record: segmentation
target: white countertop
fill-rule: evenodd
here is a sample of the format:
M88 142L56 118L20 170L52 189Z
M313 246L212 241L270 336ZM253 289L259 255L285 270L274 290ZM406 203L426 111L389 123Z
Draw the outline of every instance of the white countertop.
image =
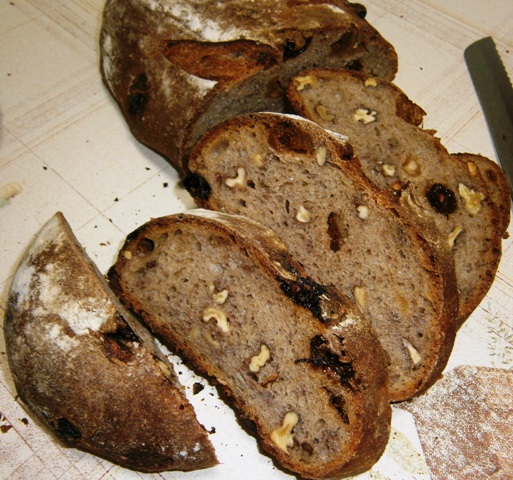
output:
M82 452L61 447L14 401L14 386L7 365L2 325L8 286L21 255L38 229L58 210L64 213L78 238L102 272L108 269L126 235L150 218L194 208L189 195L177 185L177 174L163 159L132 138L118 108L103 85L99 73L98 38L103 0L0 0L0 350L0 479L193 479L293 479L275 468L269 458L259 453L255 441L239 428L230 409L219 400L210 386L194 397L191 385L199 379L180 365L180 377L196 407L201 422L208 428L216 427L211 437L222 465L198 472L145 475L129 471ZM427 112L424 127L435 129L449 151L479 153L495 159L495 153L463 57L463 49L478 38L493 35L507 69L513 73L513 2L508 0L362 0L368 10L368 19L397 49L400 69L395 82ZM510 370L513 366L513 244L512 238L503 241L503 257L497 277L488 295L460 331L446 373L460 365L477 365ZM394 406L393 435L385 455L374 468L357 479L433 479L412 416L399 406ZM479 478L513 478L513 469L499 477L485 473Z

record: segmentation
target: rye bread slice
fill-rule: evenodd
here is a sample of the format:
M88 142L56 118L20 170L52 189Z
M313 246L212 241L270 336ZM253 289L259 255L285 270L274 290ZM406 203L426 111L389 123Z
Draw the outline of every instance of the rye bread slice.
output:
M458 325L462 324L479 304L491 286L501 257L502 241L509 222L511 199L509 185L503 172L496 164L482 156L451 155L432 131L422 129L421 125L425 112L394 85L388 81L345 70L318 69L303 72L290 83L288 95L295 111L325 128L348 135L367 177L381 189L395 191L410 208L417 212L421 221L427 217L431 218L453 251L460 299Z
M122 306L109 289L107 283L78 243L63 215L58 213L45 224L29 246L15 274L9 294L4 327L8 361L19 399L63 445L80 449L99 456L124 467L145 472L158 472L168 470L192 470L214 466L218 463L206 430L197 421L192 407L187 400L171 366L147 332Z
M387 374L385 354L369 322L345 299L336 292L313 281L289 255L283 242L269 230L247 218L196 210L190 212L151 220L130 235L109 275L113 288L126 305L140 316L154 333L200 372L214 382L258 440L262 449L273 457L279 466L306 478L338 477L352 475L369 469L382 454L388 439L391 413L387 398Z
M236 117L212 129L198 144L191 154L185 185L200 206L215 210L245 215L263 223L280 235L296 259L321 283L334 286L357 303L372 323L388 355L390 383L390 400L397 401L408 399L427 389L439 376L452 349L458 301L452 258L446 251L427 239L436 236L432 230L427 234L398 203L395 196L374 187L364 174L350 144L326 131L314 123L301 118L269 113L261 113Z

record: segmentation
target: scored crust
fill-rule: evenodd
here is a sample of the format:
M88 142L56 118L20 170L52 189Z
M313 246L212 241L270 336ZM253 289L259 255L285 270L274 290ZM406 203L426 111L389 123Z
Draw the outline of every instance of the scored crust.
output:
M394 195L382 193L370 183L362 171L350 144L326 131L311 121L281 114L261 113L240 116L224 122L205 135L192 152L188 166L190 171L184 183L199 206L229 213L245 215L263 223L281 236L295 258L320 282L333 285L356 302L371 321L389 357L390 397L392 401L404 400L425 391L439 376L453 347L458 300L452 258L447 256L447 251L428 239L436 236L436 231L426 231L397 202Z
M289 255L283 242L268 229L246 218L199 210L152 220L129 236L108 276L114 289L121 299L144 320L154 334L180 354L202 374L213 380L257 438L263 450L272 456L280 467L306 478L322 478L351 475L368 470L380 457L388 440L391 412L387 396L387 372L384 352L369 323L338 292L315 283Z
M118 103L125 118L136 138L164 156L181 172L183 160L194 143L207 129L224 119L239 113L264 110L283 111L285 107L285 90L292 76L304 69L319 65L360 69L370 74L392 79L397 71L397 56L392 46L364 19L365 9L360 5L340 0L220 0L109 0L105 6L100 40L102 73L105 83Z
M468 154L450 155L433 131L423 130L421 126L425 112L392 83L357 72L331 69L315 69L303 72L292 80L288 90L288 96L296 112L328 129L348 136L368 178L381 189L396 192L401 198L401 202L418 215L421 224L427 220L434 222L446 247L451 249L454 259L460 302L457 326L462 325L484 297L491 286L501 258L502 240L508 227L511 204L511 193L505 174L494 162L481 156Z
M166 470L192 470L215 466L217 460L206 431L197 421L192 407L187 401L170 364L149 335L121 305L109 290L106 282L78 243L62 214L58 213L45 224L26 252L15 274L8 300L4 326L8 361L19 398L65 446L74 447L105 458L124 467L145 472L158 472Z

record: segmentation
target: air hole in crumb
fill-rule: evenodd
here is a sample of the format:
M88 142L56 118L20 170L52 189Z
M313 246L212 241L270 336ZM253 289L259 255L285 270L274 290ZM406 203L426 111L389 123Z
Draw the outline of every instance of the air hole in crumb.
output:
M154 250L155 246L154 241L148 238L142 238L139 242L137 249L139 253L146 254L150 253Z

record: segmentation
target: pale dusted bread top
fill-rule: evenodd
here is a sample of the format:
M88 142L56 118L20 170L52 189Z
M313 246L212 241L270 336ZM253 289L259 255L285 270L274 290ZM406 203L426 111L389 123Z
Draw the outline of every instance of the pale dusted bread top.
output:
M105 5L101 34L101 70L106 84L121 108L127 122L138 139L163 155L181 172L182 162L197 139L211 126L238 113L263 110L282 111L285 107L285 90L292 76L303 69L316 65L353 68L392 79L397 69L397 56L392 46L364 19L365 9L342 0L311 1L297 0L206 0L110 0Z
M453 252L460 299L458 325L462 324L482 300L492 283L501 257L502 240L508 227L511 204L510 190L504 172L488 158L468 154L451 155L431 131L422 129L421 125L425 112L394 85L386 80L344 70L317 69L303 72L292 81L288 91L289 98L297 113L318 123L325 128L348 135L367 177L381 189L395 192L402 203L418 215L420 222L434 221L444 243Z
M171 366L146 335L109 291L106 283L77 242L63 216L57 213L39 232L25 254L15 274L10 291L4 326L8 360L19 397L34 415L67 446L78 448L105 458L124 467L147 472L154 472L174 469L191 470L215 465L217 461L206 431L198 422L175 377Z
M350 143L303 118L271 113L260 113L236 117L217 126L204 136L192 152L189 164L190 173L183 183L200 206L230 213L245 215L261 222L281 236L293 255L318 282L332 285L357 303L373 324L389 357L390 398L395 401L404 400L424 391L438 378L452 349L458 301L452 258L446 256L447 252L428 240L437 233L422 230L412 216L398 204L395 196L378 190L364 175Z
M247 218L193 209L188 213L153 219L129 235L109 276L113 287L122 300L141 316L155 334L179 353L201 373L214 381L238 413L243 425L254 434L263 450L273 457L281 468L305 478L339 478L368 470L380 457L388 440L391 411L387 394L388 381L385 354L370 324L351 303L336 291L315 282L289 254L282 240L267 228Z
M433 480L463 480L472 479L481 480L498 479L505 480L513 478L513 444L511 440L511 406L513 402L513 370L464 365L447 372L442 380L422 397L401 406L413 415L423 449Z

